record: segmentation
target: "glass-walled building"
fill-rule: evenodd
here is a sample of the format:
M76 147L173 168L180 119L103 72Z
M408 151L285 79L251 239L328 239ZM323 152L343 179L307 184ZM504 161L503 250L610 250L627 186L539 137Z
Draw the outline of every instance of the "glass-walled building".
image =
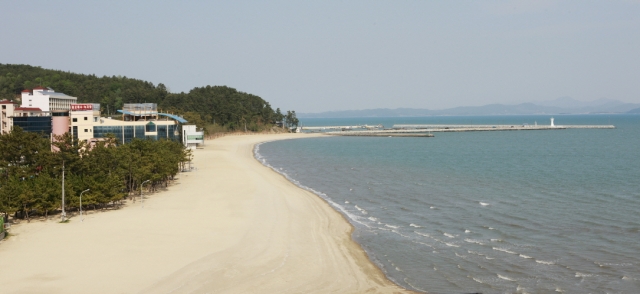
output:
M125 104L122 110L118 110L122 115L122 119L114 119L110 117L100 117L99 105L93 104L74 104L70 113L73 136L80 140L90 141L97 139L106 138L109 134L113 134L120 143L130 143L134 138L156 140L164 139L178 141L182 141L181 131L182 124L188 122L181 117L175 115L157 112L157 107L155 103L142 103L138 104Z

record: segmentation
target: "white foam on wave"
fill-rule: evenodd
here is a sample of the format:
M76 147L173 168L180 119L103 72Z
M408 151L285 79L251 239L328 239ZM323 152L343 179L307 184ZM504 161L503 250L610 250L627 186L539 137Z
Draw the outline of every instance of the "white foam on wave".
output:
M520 257L527 259L532 259L532 257L522 254L519 254Z
M575 277L580 278L588 277L592 277L593 276L592 274L588 274L577 272L575 273Z
M503 242L503 240L501 239L489 239L493 242Z
M499 274L496 275L501 279L509 281L515 281L517 280L507 277L508 276L503 276Z
M486 206L491 205L489 203L481 202L478 203L482 206Z
M399 228L399 226L395 226L387 224L384 225L389 228L395 229Z
M556 263L552 261L536 260L535 259L536 263L538 263L548 265L553 265Z
M450 247L460 247L460 246L455 244L444 242L443 242L444 244Z
M497 247L492 247L494 250L503 252L511 254L519 254L517 253L503 248Z
M430 209L435 209L435 207L434 206L430 206Z
M343 202L346 204L347 204L351 203L348 201Z
M379 220L378 219L374 217L369 217L368 219L375 222Z
M361 208L356 205L355 204L355 208L361 212L361 213L366 215L367 213L368 215L367 211Z
M430 244L429 244L422 242L416 241L412 241L415 243L419 244L424 245L433 249L435 249L435 247Z
M597 261L593 262L599 266L599 267L612 266L617 266L626 267L634 265L631 263L602 263Z
M409 225L412 227L419 228L423 227L412 223Z
M483 284L485 283L481 280L475 277L467 276L473 279L475 281L479 283Z
M480 245L484 245L484 243L478 240L472 239L466 238L468 239L464 239L465 242L478 244Z
M465 233L471 233L471 231L469 230L465 230Z
M430 235L426 233L422 233L420 232L414 231L414 233L425 237L431 238L431 237Z
M455 238L455 236L451 234L447 233L443 233L443 235L448 237L451 238Z

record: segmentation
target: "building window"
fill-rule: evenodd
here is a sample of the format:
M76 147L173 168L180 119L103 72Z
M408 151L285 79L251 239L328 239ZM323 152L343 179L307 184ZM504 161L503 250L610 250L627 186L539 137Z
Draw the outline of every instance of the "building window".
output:
M97 122L98 121L98 117L93 117L93 122Z
M88 119L88 117L85 116L84 119L86 122Z
M87 131L88 133L88 129L84 129L85 134Z
M146 126L146 132L156 132L156 126L153 122L149 122Z
M77 122L77 118L73 118L72 121L73 122Z

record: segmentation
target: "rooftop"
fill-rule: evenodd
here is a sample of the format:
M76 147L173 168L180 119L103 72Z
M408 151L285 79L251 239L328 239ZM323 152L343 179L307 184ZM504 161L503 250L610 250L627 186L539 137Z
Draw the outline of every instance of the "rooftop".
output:
M15 109L15 110L32 111L43 111L39 108L33 107L18 107L16 108Z

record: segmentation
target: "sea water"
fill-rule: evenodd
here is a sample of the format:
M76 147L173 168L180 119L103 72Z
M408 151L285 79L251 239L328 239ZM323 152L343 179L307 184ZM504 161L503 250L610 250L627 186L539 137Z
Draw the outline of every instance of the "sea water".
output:
M345 216L355 227L353 237L391 280L408 289L437 293L550 293L640 293L640 115L555 115L555 124L615 124L617 129L583 129L449 133L435 133L435 138L379 137L324 137L270 142L256 146L256 157L265 164L282 173L294 183L319 195ZM389 128L392 124L549 124L549 116L467 116L461 117L322 119L300 120L307 125L331 125L382 124Z

